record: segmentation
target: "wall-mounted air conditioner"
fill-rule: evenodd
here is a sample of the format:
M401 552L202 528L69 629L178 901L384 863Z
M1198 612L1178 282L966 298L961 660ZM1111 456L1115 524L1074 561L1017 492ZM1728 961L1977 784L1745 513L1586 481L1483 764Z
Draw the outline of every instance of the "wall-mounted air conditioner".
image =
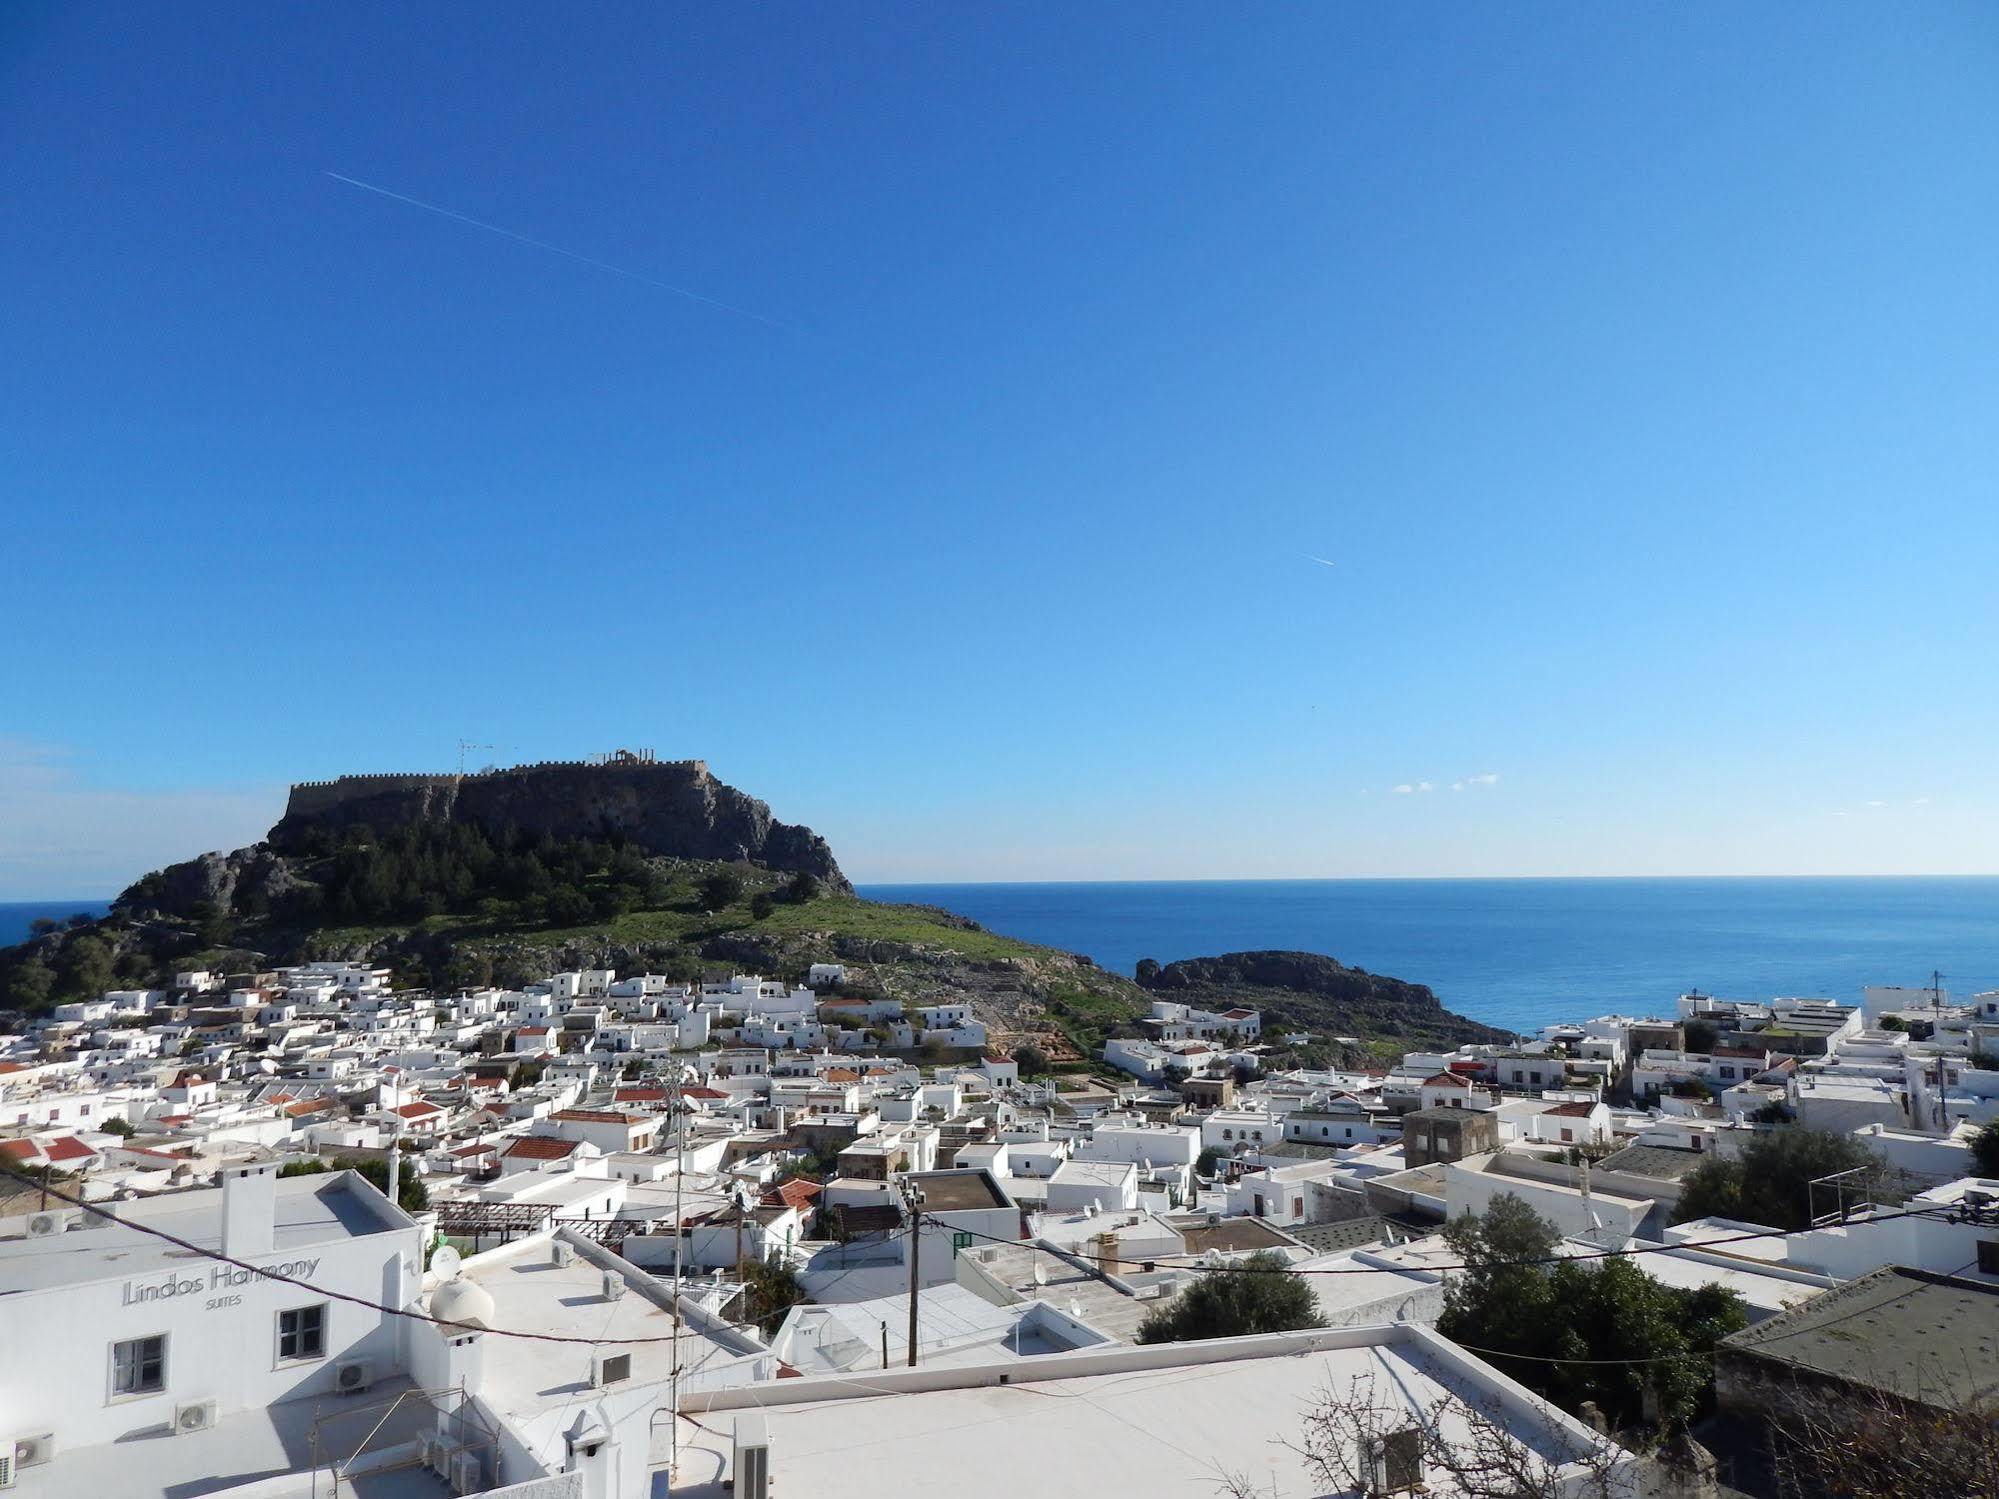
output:
M75 1221L75 1214L66 1210L48 1210L29 1214L26 1224L26 1236L30 1238L52 1237L67 1232Z
M335 1388L338 1393L347 1394L363 1393L370 1389L373 1381L373 1363L366 1360L353 1360L340 1363L335 1366Z
M567 1241L559 1238L552 1241L551 1247L552 1261L557 1267L565 1267L571 1264L575 1256L574 1246Z
M12 1458L16 1469L23 1469L49 1463L55 1455L55 1439L53 1433L45 1432L16 1438L12 1445Z
M218 1402L212 1399L202 1401L177 1404L174 1410L172 1429L174 1434L190 1434L212 1429L218 1420Z
M760 1414L747 1414L736 1417L733 1440L734 1499L768 1499L770 1488L770 1441L766 1418Z
M627 1283L624 1277L616 1271L605 1271L602 1276L601 1285L603 1298L610 1301L617 1301L625 1295L627 1288Z

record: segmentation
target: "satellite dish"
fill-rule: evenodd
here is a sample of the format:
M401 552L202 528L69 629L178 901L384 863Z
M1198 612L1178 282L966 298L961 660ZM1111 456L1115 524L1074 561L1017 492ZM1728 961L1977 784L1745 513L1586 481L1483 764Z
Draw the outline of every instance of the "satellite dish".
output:
M430 1270L444 1280L451 1280L456 1278L460 1272L462 1261L461 1253L447 1243L439 1247L433 1253L429 1262Z

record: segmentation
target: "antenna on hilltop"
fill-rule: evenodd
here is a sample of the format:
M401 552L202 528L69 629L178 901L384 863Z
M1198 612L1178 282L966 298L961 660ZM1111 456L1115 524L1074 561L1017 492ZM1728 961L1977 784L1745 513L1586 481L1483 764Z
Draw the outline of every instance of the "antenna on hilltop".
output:
M458 773L461 778L464 774L467 751L478 750L496 750L496 745L474 743L460 738L458 742Z

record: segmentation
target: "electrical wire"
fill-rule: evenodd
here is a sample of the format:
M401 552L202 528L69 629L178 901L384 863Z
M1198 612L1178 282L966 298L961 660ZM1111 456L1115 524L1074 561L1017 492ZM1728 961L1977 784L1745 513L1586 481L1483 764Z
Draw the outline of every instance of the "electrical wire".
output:
M44 1184L37 1178L2 1165L0 1174L121 1228L161 1240L195 1256L239 1269L265 1280L291 1285L320 1296L414 1322L426 1323L455 1332L475 1332L527 1341L596 1347L639 1346L672 1342L671 1334L648 1337L607 1338L532 1332L445 1319L317 1284L306 1279L273 1271L189 1240L161 1228L123 1218L98 1205ZM1561 1264L1579 1260L1617 1258L1752 1239L1785 1238L1812 1230L1772 1230L1683 1245L1658 1245L1578 1255L1507 1261L1509 1265ZM975 1238L1100 1265L1126 1262L1058 1250L1033 1241L1008 1239L943 1223L933 1214L920 1214L917 1219ZM1280 1273L1299 1275L1380 1274L1381 1267L1311 1270L1288 1267ZM1253 1266L1176 1266L1211 1273L1271 1273ZM1887 1222L1906 1217L1936 1216L1940 1210L1932 1209L1873 1217L1864 1222ZM1428 1271L1459 1270L1476 1267L1457 1264L1416 1267Z
M1022 1248L1102 1267L1137 1264L1143 1267L1194 1270L1206 1273L1271 1273L1261 1267L1245 1265L1208 1265L1187 1256L1100 1257L1024 1239L1010 1239L941 1222L931 1215L923 1215L935 1224L988 1242ZM1810 1228L1794 1230L1772 1229L1679 1243L1643 1245L1623 1249L1497 1261L1496 1265L1510 1266L1555 1265L1585 1261L1624 1258L1771 1238L1787 1238L1815 1230ZM1444 1272L1486 1268L1463 1262L1458 1263L1311 1269L1285 1266L1283 1274L1330 1276ZM1948 1210L1932 1208L1877 1215L1855 1221L1851 1226L1885 1223L1908 1217L1934 1217ZM1753 1263L1742 1268L1754 1270Z

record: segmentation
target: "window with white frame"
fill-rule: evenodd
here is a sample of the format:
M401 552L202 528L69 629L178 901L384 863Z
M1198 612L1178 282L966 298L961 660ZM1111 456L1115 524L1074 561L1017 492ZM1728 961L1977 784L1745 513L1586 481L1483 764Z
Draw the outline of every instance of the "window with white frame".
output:
M112 1392L118 1396L139 1395L159 1392L165 1389L166 1335L154 1335L112 1344Z
M278 1313L278 1357L284 1361L317 1359L325 1357L325 1341L327 1304L322 1304L285 1310Z

